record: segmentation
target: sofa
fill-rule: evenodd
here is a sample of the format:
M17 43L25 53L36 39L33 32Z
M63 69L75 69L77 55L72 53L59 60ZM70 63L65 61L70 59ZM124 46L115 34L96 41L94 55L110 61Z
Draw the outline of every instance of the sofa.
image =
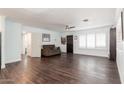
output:
M43 48L41 50L41 56L50 56L62 54L61 53L60 47L55 47L55 45L44 45L42 46Z

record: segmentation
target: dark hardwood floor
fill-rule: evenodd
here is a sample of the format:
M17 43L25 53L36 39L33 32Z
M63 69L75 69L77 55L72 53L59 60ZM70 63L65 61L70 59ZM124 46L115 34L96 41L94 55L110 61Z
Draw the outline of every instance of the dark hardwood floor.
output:
M26 83L30 84L34 83L41 84L119 84L120 82L119 76L116 64L116 62L110 61L106 58L98 57L87 56L72 54L63 54L61 55L43 58L42 59L38 58L22 57L22 61L20 62L13 63L9 64L6 65L6 69L3 69L0 74L0 80L9 80L10 83Z

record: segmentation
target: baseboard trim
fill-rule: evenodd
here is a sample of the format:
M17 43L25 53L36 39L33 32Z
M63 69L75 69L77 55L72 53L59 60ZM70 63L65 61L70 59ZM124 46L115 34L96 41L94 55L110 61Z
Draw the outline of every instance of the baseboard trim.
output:
M88 54L82 53L74 52L74 54L78 54L82 55L91 56L101 57L110 58L106 55L99 55L95 54L97 55L92 54Z
M121 73L120 68L118 62L117 63L118 72L119 74L121 83L124 84L124 80L122 75L122 71Z
M16 59L14 60L9 60L5 62L5 64L17 62L21 61L21 59Z

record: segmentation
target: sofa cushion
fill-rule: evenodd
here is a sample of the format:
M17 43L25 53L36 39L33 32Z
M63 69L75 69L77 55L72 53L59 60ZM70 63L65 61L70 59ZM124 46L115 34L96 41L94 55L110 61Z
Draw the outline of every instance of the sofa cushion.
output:
M59 47L55 47L55 45L43 45L42 53L40 53L44 56L50 56L54 55L61 54L61 51Z
M49 49L54 49L55 47L55 45L43 45L43 49L46 49L44 48Z

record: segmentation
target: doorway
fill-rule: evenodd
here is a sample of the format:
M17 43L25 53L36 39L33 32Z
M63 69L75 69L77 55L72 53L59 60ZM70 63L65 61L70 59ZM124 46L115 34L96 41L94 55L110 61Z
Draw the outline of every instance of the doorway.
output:
M73 35L68 35L67 38L67 53L73 53Z
M116 61L116 28L111 28L110 31L110 60L115 61Z
M23 50L22 48L22 54L26 56L28 56L32 53L30 52L31 48L31 33L23 32L22 41L22 46Z

